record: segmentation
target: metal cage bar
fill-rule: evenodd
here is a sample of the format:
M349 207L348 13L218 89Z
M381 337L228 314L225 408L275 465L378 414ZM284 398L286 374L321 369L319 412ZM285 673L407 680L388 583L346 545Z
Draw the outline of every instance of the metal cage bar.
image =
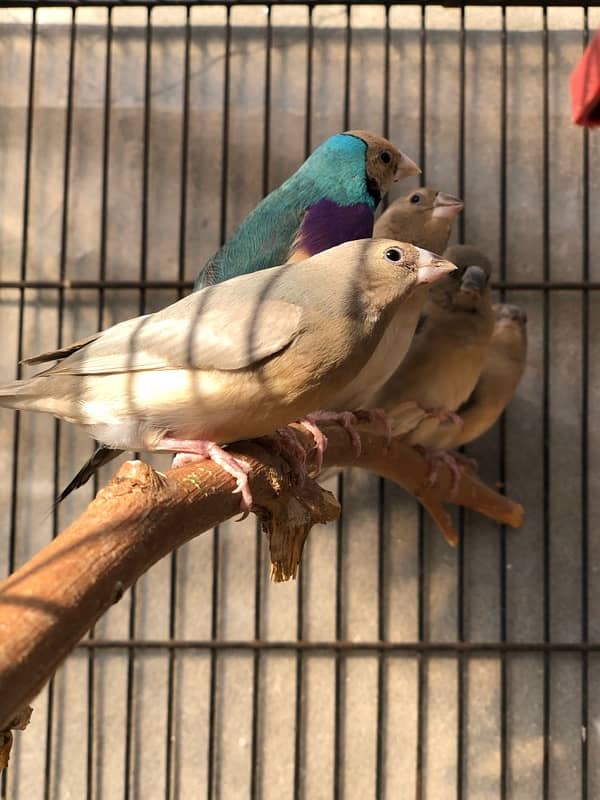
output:
M331 637L310 636L310 578L301 570L295 594L290 637L273 636L263 616L269 592L264 583L266 550L257 527L248 569L255 572L248 638L227 638L222 598L228 561L222 530L212 533L207 632L197 636L181 635L184 555L171 556L165 600L165 638L145 637L140 619L146 601L132 590L126 632L110 639L93 630L73 656L85 659L85 797L99 800L99 658L106 653L122 656L126 678L122 773L123 797L137 797L141 667L146 656L164 657L166 689L162 699L166 732L161 744L165 798L179 797L180 664L190 654L205 654L207 675L206 748L200 763L208 797L219 797L222 759L221 720L226 699L222 666L227 655L249 658L248 797L264 797L265 769L263 754L269 711L262 699L268 688L265 669L276 654L292 659L289 788L296 800L309 792L307 742L310 730L311 659L323 656L331 667L331 736L327 743L330 774L323 777L335 798L352 797L353 787L347 785L348 737L356 733L348 717L350 661L372 659L374 737L370 781L375 798L388 796L389 752L398 733L389 723L393 685L389 667L394 659L414 666L415 731L412 741L415 798L430 796L426 775L432 759L431 698L436 679L430 666L441 661L455 669L449 703L454 704L456 741L452 749L453 791L459 799L470 797L470 669L478 661L498 663L497 710L498 798L510 798L513 736L511 667L518 657L531 657L541 669L541 796L553 797L552 723L556 714L557 658L575 656L580 684L579 797L594 796L592 720L594 657L600 653L600 641L593 636L593 495L590 491L592 447L594 301L600 282L593 266L593 142L586 132L581 138L581 267L579 272L557 273L552 259L553 205L553 49L549 14L558 3L518 2L519 6L540 8L540 117L541 230L540 271L517 279L510 268L511 130L508 124L515 67L509 61L512 31L507 14L513 3L446 3L457 14L447 36L457 60L454 148L459 195L468 197L471 190L470 111L468 102L470 41L469 8L491 6L500 15L493 42L498 54L497 225L498 271L494 285L501 299L521 295L541 310L540 541L542 612L539 636L516 637L511 626L510 535L499 529L495 565L497 584L497 638L473 637L470 625L469 591L472 523L461 513L458 526L464 534L452 569L455 582L447 641L432 625L431 599L436 553L422 512L415 516L414 635L398 638L389 624L391 582L387 569L395 554L387 520L395 506L390 487L381 479L375 484L373 581L376 589L372 635L354 638L346 615L349 595L345 577L351 559L352 521L349 514L338 521L331 574ZM195 31L206 3L109 0L53 3L70 11L63 114L59 243L55 274L38 274L31 263L36 124L40 110L36 94L39 77L38 49L45 30L39 20L46 3L14 1L0 8L30 9L27 99L23 128L23 189L20 223L19 269L0 279L0 291L16 293L17 359L26 356L27 310L34 300L57 310L57 345L63 344L71 299L81 296L94 307L98 328L108 324L110 291L123 298L133 289L140 314L151 306L153 290L182 295L194 286L185 267L196 264L192 223L195 185L194 114L204 123L212 110L194 106L199 75L194 71ZM352 128L362 112L354 98L361 84L356 11L371 5L382 15L370 24L381 48L382 132L392 137L399 124L395 111L395 59L401 57L396 9L412 5L419 23L414 27L415 131L423 184L437 178L433 137L437 122L431 83L439 79L434 50L438 30L429 24L435 3L286 0L265 5L264 25L252 29L265 60L256 112L261 130L259 180L262 195L267 194L278 167L272 157L284 148L276 135L276 12L283 6L305 11L305 21L294 25L292 40L303 48L299 134L305 156L313 149L325 103L320 93L322 34L319 7L340 7L335 33L339 37L337 125ZM581 426L575 445L580 465L580 608L576 641L554 635L552 505L552 376L555 368L552 333L559 293L568 293L581 313L578 357L583 377L579 407ZM71 201L75 178L74 121L80 8L104 8L101 127L98 277L74 277L70 269ZM132 100L141 118L139 183L132 187L140 206L138 271L122 277L107 269L110 260L113 136L121 121L115 108L114 17L128 6L142 7L145 18L135 32L143 46L142 92ZM153 112L160 103L154 83L157 9L179 6L184 20L174 33L182 47L180 128L177 139L182 152L174 181L178 211L176 252L171 267L157 276L149 267L152 245L152 147L159 138ZM228 237L235 211L235 60L245 43L237 43L235 11L254 4L238 0L220 0L224 23L218 26L222 40L219 167L214 206L221 244ZM56 798L61 774L55 751L60 741L60 696L54 680L45 699L42 797ZM19 558L23 420L15 413L6 566L13 570ZM510 479L510 423L500 421L495 458L500 483ZM66 439L58 423L54 428L52 488L55 495L63 480ZM589 40L592 1L582 9L581 45ZM353 484L341 475L337 483L340 500L351 500ZM457 224L457 239L468 240L472 228L467 216ZM2 777L0 796L12 797L11 775ZM61 529L62 511L52 516L52 536Z

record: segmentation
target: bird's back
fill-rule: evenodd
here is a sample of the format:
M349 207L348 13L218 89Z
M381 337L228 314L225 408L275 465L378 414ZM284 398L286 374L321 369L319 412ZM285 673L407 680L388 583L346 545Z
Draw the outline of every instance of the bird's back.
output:
M345 229L340 238L339 226L333 225L329 242L320 235L308 256L346 241L372 235L374 204L367 191L365 169L365 143L353 136L339 134L330 138L314 151L298 170L279 187L266 196L245 219L219 251L204 266L195 284L196 289L220 282L239 275L269 268L287 261L300 234L307 210L326 200L339 207L365 206L370 217L367 228L361 218L361 230Z

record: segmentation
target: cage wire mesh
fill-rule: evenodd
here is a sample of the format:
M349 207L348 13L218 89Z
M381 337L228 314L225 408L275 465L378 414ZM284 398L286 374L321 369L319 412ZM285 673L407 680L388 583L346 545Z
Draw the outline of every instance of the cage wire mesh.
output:
M31 727L19 736L0 790L3 798L396 798L592 798L600 796L600 663L598 498L600 373L600 243L597 230L600 183L600 139L571 125L567 79L589 35L600 23L600 8L546 7L329 4L210 5L48 4L14 3L0 7L0 288L3 379L14 375L18 359L170 303L189 289L198 269L265 193L281 183L319 142L339 129L364 128L384 133L422 165L424 183L463 196L467 205L454 237L479 245L493 258L497 294L528 310L530 347L526 376L502 424L468 449L487 479L497 480L527 508L524 529L512 532L468 513L460 515L461 544L454 553L400 489L354 469L339 485L344 515L337 525L312 530L297 583L270 584L267 551L253 521L226 523L158 564L104 616L37 699ZM0 569L4 575L28 559L84 508L112 468L48 515L53 498L92 450L86 436L43 416L1 413L3 536Z

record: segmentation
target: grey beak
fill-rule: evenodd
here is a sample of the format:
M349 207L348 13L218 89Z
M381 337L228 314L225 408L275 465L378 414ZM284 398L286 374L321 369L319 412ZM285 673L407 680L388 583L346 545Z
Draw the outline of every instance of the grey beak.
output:
M461 291L466 292L480 293L487 286L488 278L487 274L480 266L473 265L466 268L461 280Z

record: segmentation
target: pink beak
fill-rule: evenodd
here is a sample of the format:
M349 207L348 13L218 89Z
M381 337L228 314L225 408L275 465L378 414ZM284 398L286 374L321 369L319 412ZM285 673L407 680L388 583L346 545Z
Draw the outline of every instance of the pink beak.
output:
M428 251L419 248L420 254L418 262L417 277L417 284L430 284L444 277L451 272L457 269L456 265Z
M433 218L448 218L452 219L460 213L464 207L463 200L443 192L438 192L434 203Z
M405 154L401 153L401 159L394 176L394 181L396 182L404 178L420 174L421 170L416 163L406 156Z

